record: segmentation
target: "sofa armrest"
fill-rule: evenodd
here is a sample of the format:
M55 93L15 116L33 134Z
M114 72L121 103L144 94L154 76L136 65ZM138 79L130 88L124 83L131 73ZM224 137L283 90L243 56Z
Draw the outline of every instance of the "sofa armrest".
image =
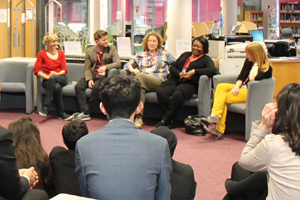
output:
M212 78L211 78L206 75L202 75L199 79L198 94L198 115L207 117L210 115L211 109L211 92Z
M213 83L215 90L217 86L220 83L230 83L235 84L237 79L237 76L235 75L217 75L213 76Z
M272 78L260 80L261 81L250 81L248 84L248 88L246 104L246 130L245 139L247 142L250 137L251 127L251 123L256 120L261 120L261 113L265 105L265 104L273 102L274 91L275 83L275 79L273 76Z
M34 67L34 63L29 63L26 68L25 86L26 105L26 113L31 113L34 109L34 81L33 77L34 77L33 71Z

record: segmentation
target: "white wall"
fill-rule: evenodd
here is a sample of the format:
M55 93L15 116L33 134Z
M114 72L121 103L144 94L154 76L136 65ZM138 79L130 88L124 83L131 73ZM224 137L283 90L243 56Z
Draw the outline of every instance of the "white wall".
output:
M176 39L187 40L191 41L192 19L192 0L168 0L167 11L167 41L168 45L167 47L167 51L173 55L176 56Z

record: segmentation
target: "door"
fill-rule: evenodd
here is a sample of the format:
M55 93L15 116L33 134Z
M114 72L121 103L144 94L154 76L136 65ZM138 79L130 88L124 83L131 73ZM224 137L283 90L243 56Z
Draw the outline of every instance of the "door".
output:
M0 53L0 59L9 57L9 53L8 49L9 45L8 40L9 32L8 34L9 27L8 29L9 23L8 24L9 16L9 12L8 14L9 9L8 4L9 6L8 0L1 0L0 3L0 18L1 16L0 27L1 34L0 41L0 46L2 47Z
M34 16L36 6L36 0L11 0L11 4L10 11L11 15L10 22L11 40L10 38L11 44L10 49L11 57L36 57L36 44L33 42L36 41L36 22L35 17L32 21L32 16ZM34 11L32 14L32 8ZM31 7L34 6L34 9Z

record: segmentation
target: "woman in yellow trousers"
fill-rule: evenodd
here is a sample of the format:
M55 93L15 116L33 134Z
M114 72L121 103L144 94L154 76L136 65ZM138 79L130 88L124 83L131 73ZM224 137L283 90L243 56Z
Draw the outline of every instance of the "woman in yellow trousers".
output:
M245 49L246 53L246 59L244 63L243 67L237 79L236 84L222 83L217 85L216 91L215 93L214 102L211 114L208 118L203 118L201 121L206 124L205 128L208 132L208 133L216 135L216 139L220 139L225 131L225 124L227 113L227 105L234 103L245 103L247 96L247 84L251 81L256 80L260 80L272 77L272 69L270 65L270 62L265 51L263 47L260 43L254 42L247 45Z

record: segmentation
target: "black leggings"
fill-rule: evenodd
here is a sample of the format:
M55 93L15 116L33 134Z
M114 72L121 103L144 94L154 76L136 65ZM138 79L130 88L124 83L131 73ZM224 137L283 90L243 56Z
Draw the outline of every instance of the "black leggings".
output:
M225 187L228 193L224 198L224 200L246 200L250 199L261 200L266 199L268 189L267 188L267 172L256 172L254 173L244 169L240 166L238 162L237 162L233 165L232 170L231 179L227 179L225 183Z

